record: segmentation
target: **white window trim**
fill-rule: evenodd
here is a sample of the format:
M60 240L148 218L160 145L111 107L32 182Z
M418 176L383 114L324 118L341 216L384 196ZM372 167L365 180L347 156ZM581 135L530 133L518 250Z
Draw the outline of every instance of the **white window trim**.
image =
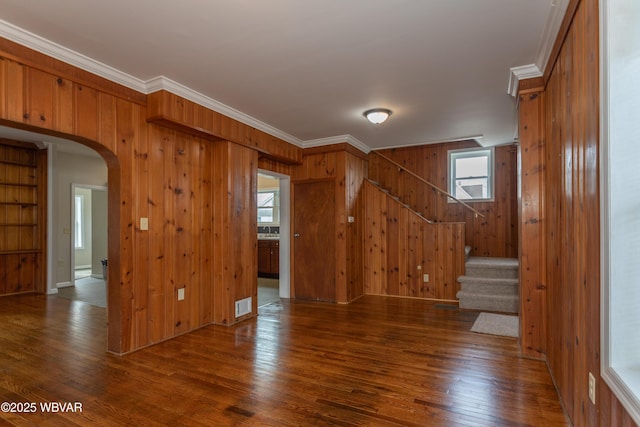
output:
M84 195L80 194L74 194L74 249L79 250L85 249L85 244L84 203ZM77 245L79 241L80 245Z
M273 211L273 222L258 222L258 225L263 226L278 226L280 223L280 193L278 189L265 189L257 192L260 193L275 193Z
M637 320L637 308L640 304L640 293L627 293L627 287L637 287L637 276L640 272L640 266L636 263L626 263L620 266L619 253L624 250L637 255L640 245L631 230L638 228L630 222L634 214L617 214L634 207L630 205L640 200L640 190L637 186L625 187L625 194L619 195L613 191L626 181L634 183L640 176L634 167L637 163L637 123L633 120L624 120L620 111L632 111L636 115L639 108L640 85L631 83L625 74L621 73L620 63L625 63L626 56L620 56L618 41L624 40L625 48L640 47L640 32L630 34L626 25L635 24L640 16L640 8L635 0L600 0L600 99L601 103L600 120L601 252L601 376L635 422L640 425L640 330L634 324ZM621 100L617 97L616 84L624 85L625 98ZM620 335L624 335L625 350L620 349Z
M488 182L489 198L461 199L466 204L476 203L493 202L495 201L495 151L494 147L479 147L477 148L470 148L450 150L448 151L447 164L447 190L451 195L455 196L455 189L453 185L452 156L461 153L471 153L475 151L485 151L489 153ZM457 203L457 201L451 198L448 198L449 203Z

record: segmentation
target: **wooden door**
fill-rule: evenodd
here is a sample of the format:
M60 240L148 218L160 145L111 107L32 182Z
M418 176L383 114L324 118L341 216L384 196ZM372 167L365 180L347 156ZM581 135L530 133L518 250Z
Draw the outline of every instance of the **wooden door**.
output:
M294 184L294 221L293 225L294 235L294 294L296 299L305 299L335 302L335 184L332 180L298 183Z

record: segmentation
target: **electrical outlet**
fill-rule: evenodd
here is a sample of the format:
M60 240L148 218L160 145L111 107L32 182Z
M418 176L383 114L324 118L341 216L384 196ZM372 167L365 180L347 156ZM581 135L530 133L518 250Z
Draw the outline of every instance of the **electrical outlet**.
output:
M143 231L147 231L149 226L148 219L149 218L140 218L140 230Z
M178 291L178 301L181 301L185 299L185 288L179 288Z
M429 282L429 274L423 274L423 281L426 282L424 283Z
M589 377L588 390L589 398L594 406L596 403L596 396L595 398L596 392L596 382L594 377L590 371L589 373Z

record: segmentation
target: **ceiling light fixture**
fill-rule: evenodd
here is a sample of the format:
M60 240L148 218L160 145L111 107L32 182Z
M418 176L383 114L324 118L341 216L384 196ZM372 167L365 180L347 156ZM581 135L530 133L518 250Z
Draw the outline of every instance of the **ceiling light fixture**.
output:
M364 112L363 114L371 123L376 124L380 124L387 120L388 117L392 114L392 110L381 108L374 108L376 109L371 109Z

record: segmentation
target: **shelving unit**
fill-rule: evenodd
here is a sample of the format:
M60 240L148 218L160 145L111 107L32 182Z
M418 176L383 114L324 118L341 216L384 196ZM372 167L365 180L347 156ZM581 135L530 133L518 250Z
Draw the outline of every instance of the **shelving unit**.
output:
M38 232L38 174L36 154L36 150L2 144L0 148L0 199L0 237L0 254L35 252L39 251Z
M0 275L6 279L0 286L0 295L5 294L43 290L44 282L44 255L43 248L45 239L44 226L46 215L45 179L46 175L46 152L37 148L32 144L4 140L0 140Z

